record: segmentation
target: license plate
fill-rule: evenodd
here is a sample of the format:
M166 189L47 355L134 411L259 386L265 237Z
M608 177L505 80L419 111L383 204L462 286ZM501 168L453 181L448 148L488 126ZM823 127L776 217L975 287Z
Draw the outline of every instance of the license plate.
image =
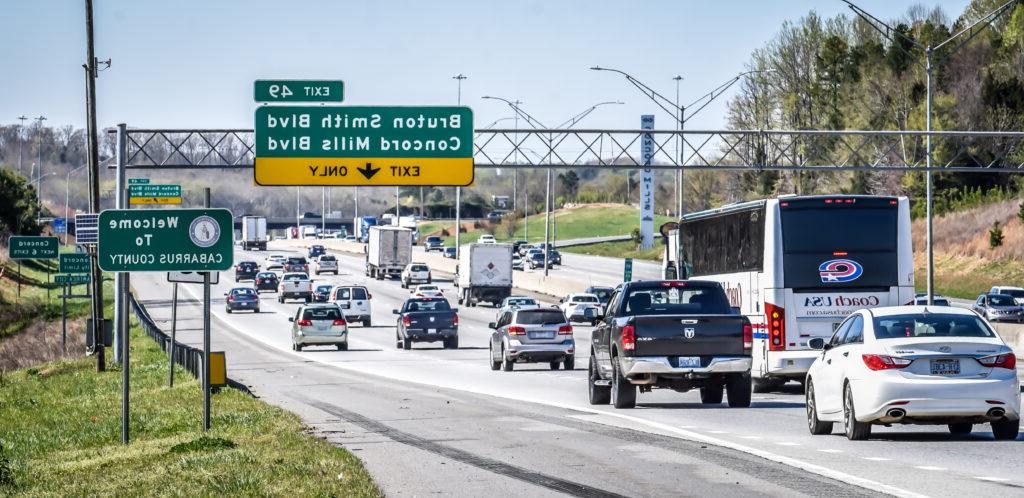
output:
M427 329L428 334L435 334L437 333L437 329Z
M553 332L537 332L529 334L529 337L535 339L551 339L555 336Z
M931 360L930 364L931 374L934 375L953 375L960 374L960 361L957 359L939 359L937 360Z
M678 357L678 368L698 368L701 366L700 357Z

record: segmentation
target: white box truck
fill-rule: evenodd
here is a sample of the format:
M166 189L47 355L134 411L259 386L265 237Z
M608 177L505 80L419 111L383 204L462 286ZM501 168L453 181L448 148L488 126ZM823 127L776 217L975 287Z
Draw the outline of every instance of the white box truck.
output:
M495 308L507 297L511 295L512 287L512 263L513 253L511 244L484 244L475 243L462 246L458 262L456 284L459 288L458 303L473 306L482 301L490 302Z
M257 249L265 251L267 243L267 221L265 217L259 216L243 216L242 221L242 244L243 250L250 250Z
M368 231L368 240L366 252L366 275L379 280L389 277L398 277L407 264L412 261L412 232L407 229L391 226L371 226Z

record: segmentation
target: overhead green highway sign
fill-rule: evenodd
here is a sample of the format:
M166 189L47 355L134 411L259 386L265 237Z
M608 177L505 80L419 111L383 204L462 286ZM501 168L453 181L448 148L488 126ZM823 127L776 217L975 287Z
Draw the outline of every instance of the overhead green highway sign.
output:
M149 271L223 271L231 268L233 261L233 229L231 212L225 209L159 209L155 210L106 210L100 213L98 255L100 268L106 271L126 272Z
M469 186L473 181L473 134L472 111L466 107L329 107L261 106L255 111L255 182L267 186L390 186L402 185Z
M11 236L9 242L9 259L56 259L58 256L58 238L49 236Z
M343 99L344 83L340 80L256 80L254 86L254 97L256 102L295 102L318 103L341 103Z
M75 274L82 273L91 273L90 255L82 253L61 253L59 256L59 267L58 271L61 273Z

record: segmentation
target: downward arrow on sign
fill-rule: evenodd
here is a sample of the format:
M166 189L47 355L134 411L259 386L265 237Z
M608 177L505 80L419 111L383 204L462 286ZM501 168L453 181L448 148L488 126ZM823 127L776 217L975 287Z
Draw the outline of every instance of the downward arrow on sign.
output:
M366 163L365 167L356 169L368 180L372 179L372 178L381 168L373 168L371 163Z

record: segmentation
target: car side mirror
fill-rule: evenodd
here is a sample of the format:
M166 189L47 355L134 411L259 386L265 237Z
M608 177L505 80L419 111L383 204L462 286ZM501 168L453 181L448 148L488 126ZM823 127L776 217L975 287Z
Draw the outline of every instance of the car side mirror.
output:
M489 322L488 327L488 328L492 329L496 329L497 327L496 322Z
M225 295L223 296L227 296L229 294L226 292L222 294Z
M288 321L290 322L294 322L294 317L288 317Z
M564 303L564 299L562 298L560 298L558 302L560 303Z
M392 313L397 315L398 313L399 315L399 311L398 309L394 309L393 308Z
M825 342L823 338L817 337L819 338L813 338L808 341L808 347L814 350L825 350Z

